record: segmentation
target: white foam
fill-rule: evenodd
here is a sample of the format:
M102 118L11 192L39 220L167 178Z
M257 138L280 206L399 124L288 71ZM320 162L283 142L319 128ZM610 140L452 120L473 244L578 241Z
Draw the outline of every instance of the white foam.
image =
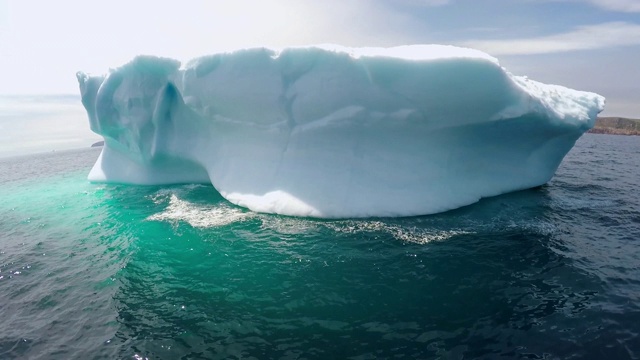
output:
M434 241L441 241L456 236L474 233L460 229L446 230L440 230L410 226L404 226L371 220L322 221L247 212L224 202L213 204L200 204L180 199L179 196L184 196L197 187L187 185L180 188L169 188L161 189L149 198L156 204L168 204L164 210L148 217L147 221L184 222L196 228L216 228L250 220L257 220L261 222L261 228L274 231L280 234L293 235L307 234L325 229L344 234L354 234L377 233L389 235L395 240L419 244L424 244Z
M355 220L343 222L329 222L324 225L337 232L350 234L382 232L392 236L395 240L419 244L425 244L434 241L439 241L446 240L452 237L462 235L473 234L473 232L466 231L458 229L448 230L440 230L425 228L420 228L412 226L408 227L385 223L380 221L362 221Z
M205 228L220 227L248 220L256 215L225 204L219 204L214 206L208 205L198 205L178 198L176 194L171 194L169 203L165 210L159 213L154 214L148 217L147 220L154 221L160 221L175 222L182 221L187 223L196 228Z
M261 215L260 219L262 223L261 228L271 230L281 234L292 235L307 234L319 230L323 225L317 221L290 217L286 217L271 215Z

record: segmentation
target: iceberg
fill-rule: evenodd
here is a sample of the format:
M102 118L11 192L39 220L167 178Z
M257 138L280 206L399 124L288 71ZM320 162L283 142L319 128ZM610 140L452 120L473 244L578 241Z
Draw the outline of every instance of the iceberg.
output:
M79 87L92 130L105 138L103 150L88 177L90 181L136 184L211 183L229 202L259 212L322 218L388 217L420 215L442 212L476 202L482 198L542 185L551 179L563 158L583 133L592 127L606 100L599 95L541 83L507 72L496 59L480 51L443 45L416 45L387 48L346 48L334 44L280 49L253 48L201 57L182 65L178 60L142 55L100 77L78 72Z

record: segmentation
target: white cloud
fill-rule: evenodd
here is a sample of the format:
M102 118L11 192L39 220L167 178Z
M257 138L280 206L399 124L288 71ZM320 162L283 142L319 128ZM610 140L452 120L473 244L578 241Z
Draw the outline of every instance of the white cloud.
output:
M0 93L77 93L76 71L104 72L110 67L118 66L138 54L149 54L172 57L185 60L198 56L236 48L256 46L273 46L277 47L315 43L337 43L349 46L389 46L412 42L405 33L407 29L420 29L422 21L409 14L399 11L384 1L370 0L326 1L304 0L185 0L179 6L172 2L112 0L93 1L75 0L58 0L54 2L21 0L0 0ZM444 3L444 0L405 0L434 5Z
M584 3L589 4L605 10L619 12L640 12L640 0L522 0L528 2L561 2Z
M592 4L601 8L608 10L624 12L640 12L640 0L587 0Z
M405 3L410 5L421 6L425 6L430 7L447 5L452 3L452 0L399 0Z
M460 43L460 45L482 50L492 55L523 55L553 53L581 50L589 50L609 48L624 46L640 45L640 25L626 22L609 22L595 25L582 26L565 33L529 38L502 40L471 40Z

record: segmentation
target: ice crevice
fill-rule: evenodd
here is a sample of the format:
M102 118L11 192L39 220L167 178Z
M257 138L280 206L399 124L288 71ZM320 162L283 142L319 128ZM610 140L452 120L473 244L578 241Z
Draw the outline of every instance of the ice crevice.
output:
M91 129L105 138L105 148L88 176L91 181L139 184L210 183L230 202L260 212L328 218L419 215L440 212L473 203L481 198L541 185L548 181L577 139L594 124L597 114L604 109L604 98L596 94L541 83L507 72L495 58L476 50L439 45L418 45L389 48L349 48L331 45L275 49L262 48L247 49L201 57L182 65L176 60L142 55L102 76L78 73L82 102L87 111Z

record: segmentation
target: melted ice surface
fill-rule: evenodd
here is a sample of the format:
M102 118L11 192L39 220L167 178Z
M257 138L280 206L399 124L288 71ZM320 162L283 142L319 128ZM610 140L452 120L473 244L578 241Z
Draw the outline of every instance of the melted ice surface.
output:
M603 96L540 83L508 73L495 58L476 50L436 45L419 45L390 48L349 48L333 45L278 49L247 49L197 58L182 67L177 60L142 56L102 77L78 73L82 97L93 131L105 137L105 147L88 178L93 181L141 184L211 183L228 201L255 211L299 216L330 217L406 216L436 213L476 202L481 198L541 185L550 179L565 155L584 132L593 126L596 115L604 109Z

